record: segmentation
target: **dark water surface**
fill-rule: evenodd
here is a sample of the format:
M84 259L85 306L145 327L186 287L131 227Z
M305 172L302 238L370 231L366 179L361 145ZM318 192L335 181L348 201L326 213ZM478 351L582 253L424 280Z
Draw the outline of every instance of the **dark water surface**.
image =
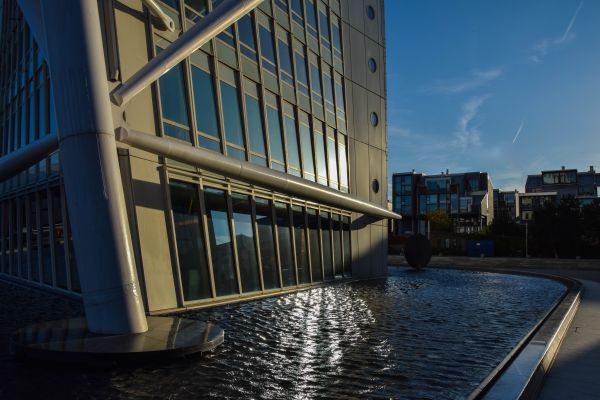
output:
M550 280L520 276L446 270L429 270L421 272L390 267L390 278L337 285L266 299L181 314L188 318L214 321L225 329L225 343L205 358L192 358L164 365L106 370L57 367L35 367L8 359L0 360L0 392L3 398L35 396L46 398L182 398L353 398L454 399L467 397L559 298L566 290L562 284Z

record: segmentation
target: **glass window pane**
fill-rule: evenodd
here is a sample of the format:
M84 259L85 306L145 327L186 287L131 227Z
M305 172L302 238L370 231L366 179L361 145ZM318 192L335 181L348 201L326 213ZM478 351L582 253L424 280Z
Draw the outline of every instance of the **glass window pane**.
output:
M350 238L351 230L350 221L350 217L343 217L343 251L344 257L343 262L344 276L351 276L352 273L351 268L351 242Z
M285 126L286 138L288 161L289 166L295 169L299 169L300 165L298 147L295 120L289 116L285 116Z
M304 212L302 208L296 206L292 207L293 215L294 235L297 267L298 269L298 278L300 284L306 283L310 283L310 278L308 254L305 232L306 225L305 220Z
M210 188L205 188L204 192L209 232L209 239L211 247L213 271L217 296L224 296L238 293L237 281L232 249L232 244L225 192L222 190Z
M295 64L296 68L297 80L299 84L299 88L302 93L308 96L308 76L307 71L306 60L303 53L295 52Z
M321 224L322 246L324 267L324 271L325 279L329 280L334 278L333 262L332 255L331 241L332 239L330 229L330 218L329 213L321 212L320 214Z
M345 137L337 136L340 141L338 145L339 166L340 180L340 186L343 191L348 191L348 176L347 157L345 141Z
M323 273L321 263L321 256L319 232L319 219L316 210L312 209L307 210L310 252L312 280L314 282L319 282L323 280Z
M242 17L238 22L238 27L239 31L240 41L251 49L256 50L256 45L254 37L254 27L252 17L248 14Z
M300 127L300 134L302 150L303 166L305 177L309 179L314 181L314 176L315 172L312 151L312 143L311 139L310 128L301 122Z
M161 104L162 117L185 126L189 126L188 114L186 100L184 80L184 74L183 63L179 63L165 74L159 79L160 96Z
M217 152L221 152L220 144L219 141L213 140L208 138L204 136L199 135L198 138L199 146Z
M336 277L340 277L343 275L342 254L342 228L340 218L342 217L338 215L333 215L332 222L333 246L334 272Z
M62 212L60 189L56 187L51 189L52 199L53 220L54 246L55 266L56 286L67 289L66 264L64 246L64 232Z
M276 212L278 237L280 256L281 272L284 287L295 285L296 281L294 263L293 258L291 236L290 231L289 210L286 204L275 202L275 208Z
M339 24L339 22L335 21L338 23L334 23L332 27L332 42L334 49L335 49L341 53L342 46L341 43L341 32Z
M273 40L271 32L262 26L260 26L259 31L261 50L263 68L264 68L274 74L276 74L276 70L275 53Z
M279 112L275 109L268 105L267 110L268 127L269 135L269 139L271 155L272 159L283 163L284 159L283 147L282 142L281 127L279 117Z
M329 175L330 187L337 189L338 187L338 172L337 168L336 149L335 140L331 137L327 137L327 155L328 159Z
M198 191L197 185L180 182L170 181L170 191L177 250L184 298L187 301L209 298L211 294L210 278L204 245L204 240L201 227Z
M237 94L237 89L221 80L220 84L221 88L222 106L224 119L225 135L227 141L242 147L244 147L244 143L242 125L239 102Z
M335 113L334 105L333 88L333 82L331 76L327 73L323 73L323 83L324 91L325 105L328 112Z
M317 170L318 176L318 182L324 185L327 185L327 168L325 156L324 142L324 138L322 133L315 131L314 134L315 153Z
M40 193L40 223L42 254L42 272L43 282L49 285L52 285L52 267L50 245L50 236L49 213L49 203L46 190L42 190Z
M279 55L280 59L281 79L288 84L293 85L293 77L292 66L291 55L288 44L279 38L278 43Z
M291 0L292 17L294 21L301 25L302 26L304 25L304 21L302 5L302 0Z
M317 101L321 102L322 100L321 83L319 69L317 65L312 63L310 63L311 75L311 88L313 92L317 97Z
M212 136L218 139L218 131L217 112L215 104L215 100L214 89L211 75L193 65L191 68L194 102L196 126L198 131Z
M287 13L288 11L288 7L287 0L275 0L275 4L281 9L285 12Z
M321 40L323 45L327 47L331 46L329 40L330 36L329 18L328 16L325 12L321 11L319 13L319 21L321 36Z
M263 155L265 154L264 132L260 106L258 99L248 95L245 96L248 127L249 131L250 151Z
M251 16L248 14L241 18L238 22L238 31L240 39L241 44L240 49L243 54L248 57L253 61L257 61L256 46L255 38L254 33L254 24Z
M315 5L314 0L305 0L306 18L307 18L308 32L316 38L317 34L317 29L316 31L317 23L317 18L316 9Z
M256 218L258 230L264 286L265 289L271 289L280 287L279 282L279 274L276 261L274 239L271 201L263 198L255 198L256 210Z
M205 15L208 11L207 7L206 0L185 0L185 4L190 7L195 11L201 14L201 15Z
M336 105L338 116L339 119L345 120L345 106L344 93L342 85L340 82L336 82L335 85L335 97Z
M30 199L29 216L30 235L31 247L30 258L31 256L31 279L35 281L39 281L39 262L38 258L39 240L39 231L37 225L37 203L35 195L31 195Z
M240 276L243 292L251 292L261 290L256 250L254 240L254 231L253 227L250 197L242 194L235 193L231 194L233 213L233 218L235 227L238 258L240 269Z

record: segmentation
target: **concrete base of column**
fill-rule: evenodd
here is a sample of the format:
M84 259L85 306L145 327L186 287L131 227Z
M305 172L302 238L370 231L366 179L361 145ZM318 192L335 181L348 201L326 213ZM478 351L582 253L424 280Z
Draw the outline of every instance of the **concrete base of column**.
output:
M16 332L12 338L11 349L14 354L27 358L54 362L99 365L146 362L152 360L163 360L211 351L224 341L224 331L216 324L175 317L148 317L148 329L145 333L112 335L101 335L90 333L84 318L79 318L46 322L29 326Z

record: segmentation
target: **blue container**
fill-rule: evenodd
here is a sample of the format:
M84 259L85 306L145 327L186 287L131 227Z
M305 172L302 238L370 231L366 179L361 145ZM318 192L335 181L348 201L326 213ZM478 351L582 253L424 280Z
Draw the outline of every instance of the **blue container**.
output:
M494 245L493 241L489 240L467 240L466 246L467 248L467 255L470 257L493 257L494 253Z

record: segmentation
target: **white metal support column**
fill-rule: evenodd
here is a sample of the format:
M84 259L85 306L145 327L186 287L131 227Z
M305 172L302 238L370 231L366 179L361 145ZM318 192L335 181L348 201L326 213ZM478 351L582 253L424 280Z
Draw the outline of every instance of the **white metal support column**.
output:
M92 332L106 334L127 334L144 332L148 329L136 271L117 156L97 0L40 0L19 0L20 3L38 3L47 47L47 53L54 95L62 168L69 214L74 238L74 243L88 328Z

